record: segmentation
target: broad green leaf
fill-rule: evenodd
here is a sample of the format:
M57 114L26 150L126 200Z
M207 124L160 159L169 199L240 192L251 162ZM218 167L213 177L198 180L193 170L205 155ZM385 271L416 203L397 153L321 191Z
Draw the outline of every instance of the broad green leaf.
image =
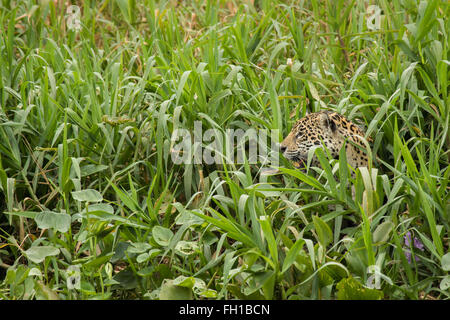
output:
M242 291L246 296L250 295L260 289L264 289L262 288L266 285L269 290L268 294L270 295L270 289L272 286L275 274L273 270L269 270L267 271L259 272L257 273L252 277L248 279L248 286L245 286Z
M170 229L160 226L155 226L152 230L153 239L154 239L156 243L162 246L168 246L172 237L173 237L173 233Z
M138 283L137 278L134 272L128 268L121 271L113 277L114 281L119 283L120 287L125 288L123 289L128 290L135 289L138 285Z
M107 262L111 260L111 259L114 254L115 253L111 252L104 255L96 256L98 257L92 256L90 257L89 261L88 261L83 264L83 268L89 268L94 269L99 267Z
M391 221L386 221L377 226L377 227L373 233L373 242L374 244L387 242L389 240L390 234L394 225Z
M313 221L316 233L317 233L318 239L322 246L325 247L330 243L332 242L333 238L333 234L330 227L322 219L317 216L313 216Z
M450 252L442 256L441 261L442 269L445 271L450 271Z
M85 189L87 190L75 191L71 192L73 198L78 201L83 202L101 202L103 199L101 193L96 190L92 189Z
M95 288L93 284L87 281L81 280L80 284L80 288L83 293L91 296L96 294L96 292Z
M59 254L60 250L59 249L52 246L33 246L24 252L28 259L35 263L39 263L43 262L46 257L51 256L55 256Z
M131 243L131 245L127 248L127 252L132 253L141 253L149 250L152 248L150 244L143 242L134 242L136 243Z
M114 214L114 208L109 204L102 203L99 203L95 204L90 204L86 209L86 207L79 213L83 215L81 216L86 216L86 211L90 215L95 214L99 217L103 216L101 215L103 214L107 214L106 219L110 219L109 218L110 215Z
M137 273L139 276L144 277L148 277L152 275L155 271L155 269L156 269L154 265L151 265L149 266L139 270Z
M304 239L299 238L289 250L283 263L283 265L281 273L284 273L295 261L299 252L302 248L305 243Z
M136 259L137 262L140 263L147 261L149 259L149 255L146 251L145 253L139 254Z
M42 281L38 280L35 285L36 295L36 297L39 301L39 299L46 300L59 300L59 297L57 293L43 283Z
M107 169L109 167L105 165L101 165L87 164L89 165L82 166L80 167L81 173L81 177L85 177Z
M196 253L199 249L199 246L197 242L193 241L186 241L182 240L177 243L175 247L175 251L180 254L186 256Z
M202 291L199 291L197 294L202 297L205 298L213 299L217 298L218 294L216 290L210 289L206 289Z
M189 300L193 299L193 293L191 288L180 286L173 284L173 280L165 280L162 285L160 290L159 297L160 300Z
M209 298L216 298L217 296L217 291L212 289L207 289L206 283L201 279L197 278L193 278L195 279L195 282L193 286L193 292L202 297Z
M276 266L278 263L278 253L276 241L273 232L271 224L268 220L268 216L261 216L258 220L260 223L262 231L267 242L270 254L270 258Z
M337 294L337 299L340 300L381 300L384 295L382 291L374 289L365 288L357 281L350 276L350 277L342 280L338 283L336 287L338 291Z
M450 287L450 275L445 276L441 281L440 284L440 289L443 291L447 291Z
M172 281L172 284L178 286L184 287L192 289L193 288L196 281L194 277L190 277L180 276L178 277Z
M35 220L39 228L44 229L49 229L51 228L63 233L68 231L70 227L71 223L71 216L65 213L60 213L49 211L45 211L36 213Z
M430 33L431 26L435 23L436 19L432 16L439 2L438 0L430 0L426 2L427 4L425 11L417 26L417 33L415 38L416 42L419 42L426 34Z

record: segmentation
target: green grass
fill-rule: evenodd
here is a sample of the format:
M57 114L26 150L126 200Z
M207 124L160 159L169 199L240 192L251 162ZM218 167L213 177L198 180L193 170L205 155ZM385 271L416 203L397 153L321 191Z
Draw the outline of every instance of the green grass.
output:
M450 299L449 208L449 49L450 9L447 1L263 1L139 1L123 0L85 1L80 7L81 31L68 30L68 12L63 1L1 1L0 13L0 299L235 299ZM235 129L279 130L278 143L301 115L324 109L335 110L364 127L373 141L369 149L370 166L352 175L345 158L329 159L326 152L317 151L322 167L299 171L281 157L278 173L262 174L263 163L176 164L171 161L172 135L179 128L194 133L195 121L201 121L203 131ZM383 10L379 30L368 29L371 3ZM405 243L407 233L423 244L423 251ZM374 267L380 274L379 286L371 287ZM71 288L69 278L80 276L79 289ZM410 263L404 251L412 253Z

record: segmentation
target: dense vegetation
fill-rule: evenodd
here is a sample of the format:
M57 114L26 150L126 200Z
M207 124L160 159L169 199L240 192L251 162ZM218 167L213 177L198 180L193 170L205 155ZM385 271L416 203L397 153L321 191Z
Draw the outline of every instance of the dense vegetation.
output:
M72 1L79 7L67 8L67 1L1 0L0 11L0 299L232 299L446 299L450 298L449 209L448 187L449 171L449 6L447 1L382 0L378 1L333 0L289 1L134 1L130 0ZM289 132L294 122L306 113L325 109L335 110L366 129L370 166L353 174L344 157L330 159L326 152L315 151L323 166L297 170L281 155L279 166L268 169L261 159L256 163L173 163L171 156L174 144L172 135L178 128L193 133L198 120L204 131L233 129L278 130L277 143Z

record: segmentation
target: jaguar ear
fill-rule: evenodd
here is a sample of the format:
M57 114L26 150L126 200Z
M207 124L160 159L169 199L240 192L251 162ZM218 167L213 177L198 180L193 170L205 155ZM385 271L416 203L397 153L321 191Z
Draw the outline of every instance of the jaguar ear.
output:
M335 132L336 130L336 126L335 122L331 118L327 112L323 112L325 113L322 113L322 120L325 127L330 128L332 132Z

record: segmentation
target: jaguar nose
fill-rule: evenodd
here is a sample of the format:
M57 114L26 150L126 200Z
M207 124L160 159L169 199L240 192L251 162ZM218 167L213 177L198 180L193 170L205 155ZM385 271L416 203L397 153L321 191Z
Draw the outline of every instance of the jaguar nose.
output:
M286 151L287 147L282 145L280 145L280 151L283 153Z

